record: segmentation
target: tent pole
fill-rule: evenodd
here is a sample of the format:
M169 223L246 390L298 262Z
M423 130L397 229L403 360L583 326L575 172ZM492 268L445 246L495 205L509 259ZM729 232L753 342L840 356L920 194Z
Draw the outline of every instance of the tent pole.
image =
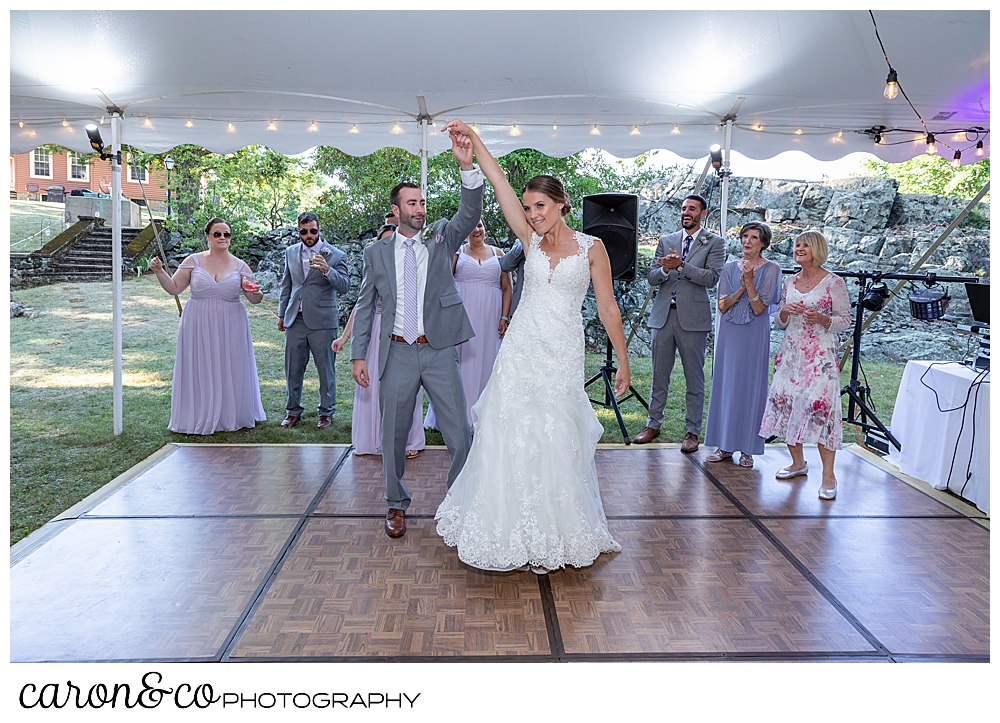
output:
M428 142L428 127L427 120L425 119L420 121L422 131L420 156L421 164L421 190L425 198L427 196L428 152L427 148Z
M114 435L120 435L123 430L122 365L122 260L121 237L121 170L120 159L122 130L121 125L122 119L120 113L112 113L111 118L112 154L111 164L112 174L112 201L111 205L112 225L112 281L113 303L113 425Z
M728 171L730 167L731 134L733 120L731 119L726 121L725 132L723 169L728 172L724 174L722 183L720 225L720 234L725 240L727 237L727 229L729 178Z

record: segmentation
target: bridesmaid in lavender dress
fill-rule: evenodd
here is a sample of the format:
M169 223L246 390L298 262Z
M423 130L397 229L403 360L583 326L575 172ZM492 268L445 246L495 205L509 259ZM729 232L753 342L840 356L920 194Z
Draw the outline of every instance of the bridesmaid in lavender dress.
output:
M506 331L512 295L512 287L509 273L501 271L499 259L505 253L500 249L485 243L485 224L481 220L456 255L452 266L456 285L475 333L474 337L456 347L466 401L469 424L473 427L472 407L479 398L491 374L501 340ZM429 405L424 422L425 428L437 429L433 406Z
M241 288L249 303L258 304L264 297L248 266L229 252L231 229L226 221L214 217L205 228L209 250L186 257L172 278L167 273L158 257L149 263L162 288L171 295L178 295L190 285L192 295L184 308L178 328L176 356L172 384L170 430L179 433L204 435L253 427L266 418L261 402L257 372L247 311L240 301Z
M381 455L381 428L382 424L379 406L379 382L377 377L373 377L367 389L356 384L352 417L352 444L357 455ZM418 392L412 424L408 435L406 457L412 460L425 446L425 436L422 424L422 393ZM378 299L373 317L372 334L366 358L369 368L377 368L379 345L378 341L382 315L381 300ZM353 328L354 314L353 309L343 332L332 344L332 348L335 353L339 352L350 340ZM376 235L377 240L394 233L396 226L391 224L385 224Z

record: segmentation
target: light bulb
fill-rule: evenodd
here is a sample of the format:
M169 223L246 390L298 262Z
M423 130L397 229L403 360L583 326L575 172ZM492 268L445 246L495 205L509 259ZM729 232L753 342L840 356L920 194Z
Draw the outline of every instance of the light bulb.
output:
M356 124L354 124L348 132L353 134L357 134L360 132Z
M316 122L312 122L308 129L309 132L317 132L318 130L318 126Z
M926 147L926 153L929 155L933 155L937 152L934 135L932 133L928 133L926 137L927 146Z
M553 131L556 131L557 129L557 125L553 125L552 128Z
M641 135L641 134L637 126L638 125L634 126L630 134L630 135L635 136Z
M184 126L189 128L193 127L193 122L189 119L188 119L185 124L186 125Z
M18 124L20 128L24 128L24 124L23 120L19 120ZM980 146L981 148L981 144L980 142Z
M517 124L514 124L511 129L509 133L510 136L518 136L522 133L521 132L516 125Z
M277 129L276 124L272 120L267 127L268 132L269 131L276 131Z
M801 128L798 128L795 132L794 130L794 134L799 135L801 135L803 132Z
M984 145L982 140L977 142L975 156L980 157L984 155Z
M891 100L896 98L899 90L897 75L896 71L890 67L884 92L884 98Z
M235 128L232 122L228 123L227 131L230 132L235 132Z
M590 133L592 135L600 135L601 133L597 125L595 124L591 130Z
M956 149L951 165L953 169L958 169L961 165L961 152Z
M390 132L392 134L403 134L403 130L402 129L399 125L398 123L394 123L393 127Z
M101 125L105 124L105 120L104 116L102 116L99 121ZM190 120L189 123L190 125Z
M147 117L143 123L143 127L150 128L152 128L152 124L150 119Z
M62 120L62 125L63 127L67 127L69 126L69 122L65 119Z
M681 133L680 129L678 124L674 124L671 133L676 135Z

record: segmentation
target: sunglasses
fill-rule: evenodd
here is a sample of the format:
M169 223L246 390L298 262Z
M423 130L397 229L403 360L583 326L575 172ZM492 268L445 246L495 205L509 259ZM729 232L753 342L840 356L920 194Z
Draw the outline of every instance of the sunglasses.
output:
M310 228L308 229L299 229L298 233L302 236L311 235L319 235L319 229L315 228Z
M227 238L231 238L232 234L231 232L225 232L215 231L211 234L213 238L219 238L223 237L229 239Z

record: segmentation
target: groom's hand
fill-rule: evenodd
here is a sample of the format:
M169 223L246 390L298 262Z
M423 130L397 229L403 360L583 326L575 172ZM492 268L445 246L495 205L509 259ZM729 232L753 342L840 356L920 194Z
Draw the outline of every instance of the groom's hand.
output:
M473 157L473 147L471 139L466 136L456 132L451 132L450 136L452 143L452 150L461 170L468 171L474 168L472 161Z
M363 359L352 360L352 375L357 384L365 388L369 387L369 375L366 361Z

